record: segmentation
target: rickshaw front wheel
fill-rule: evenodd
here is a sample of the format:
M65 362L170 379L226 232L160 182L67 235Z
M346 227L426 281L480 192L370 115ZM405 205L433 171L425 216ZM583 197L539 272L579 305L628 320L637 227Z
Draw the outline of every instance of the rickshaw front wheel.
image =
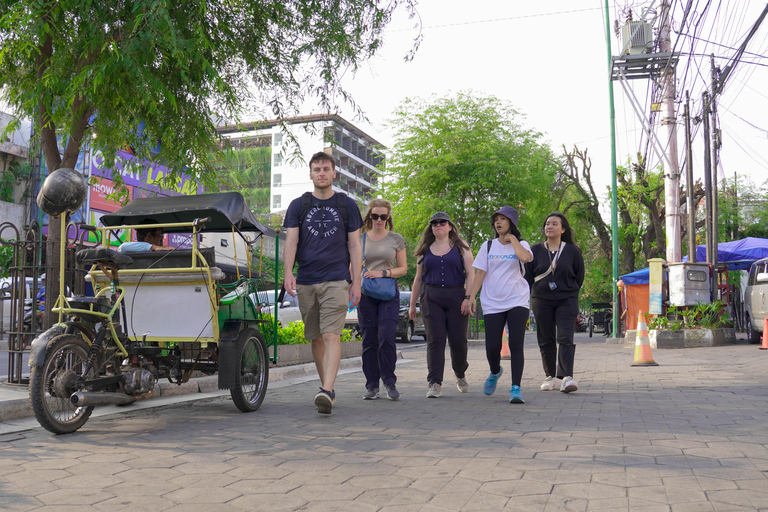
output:
M65 334L54 338L47 350L43 365L39 367L33 366L30 373L30 382L29 386L31 403L36 419L46 429L55 434L65 434L75 432L86 422L92 413L93 407L76 407L70 400L71 394L76 391L74 385L82 372L88 359L89 346L79 335ZM95 372L91 370L89 376L93 376Z
M237 340L237 356L235 362L235 385L231 390L231 396L236 407L243 412L252 412L257 410L263 402L267 388L269 367L266 343L261 333L249 327L241 332Z

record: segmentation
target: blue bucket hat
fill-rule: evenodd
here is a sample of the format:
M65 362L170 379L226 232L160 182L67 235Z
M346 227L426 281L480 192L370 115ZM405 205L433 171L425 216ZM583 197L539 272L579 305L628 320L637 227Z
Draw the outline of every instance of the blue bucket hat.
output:
M491 217L491 223L493 228L494 222L494 217L499 214L503 215L509 219L513 225L518 226L519 215L517 211L513 207L509 206L504 206L497 210Z

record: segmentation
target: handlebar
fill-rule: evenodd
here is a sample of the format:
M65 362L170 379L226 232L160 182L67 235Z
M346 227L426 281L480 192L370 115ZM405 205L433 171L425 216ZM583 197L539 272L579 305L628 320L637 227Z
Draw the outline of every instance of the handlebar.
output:
M83 223L82 223L80 224L79 225L80 229L86 231L91 232L98 233L98 229L94 226Z
M198 218L193 221L193 226L196 228L203 226L203 225L212 221L212 219L209 215L209 217L202 218Z

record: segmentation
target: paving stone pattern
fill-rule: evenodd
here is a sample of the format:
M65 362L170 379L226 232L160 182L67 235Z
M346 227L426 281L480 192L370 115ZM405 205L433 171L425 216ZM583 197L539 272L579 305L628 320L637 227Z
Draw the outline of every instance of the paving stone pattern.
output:
M39 428L0 435L0 509L12 511L240 511L244 510L389 511L507 510L512 511L737 511L768 510L768 375L768 353L746 344L729 347L653 351L659 367L630 368L633 352L616 345L583 344L576 351L578 393L539 392L542 370L534 340L526 341L526 371L522 386L526 404L508 404L508 370L492 398L482 395L482 383L488 372L483 345L470 347L469 394L459 394L448 365L441 399L427 399L425 349L406 350L397 368L401 401L363 401L364 380L360 372L341 375L336 386L338 400L331 416L319 416L311 403L318 381L275 386L257 413L240 414L227 398L215 398L91 419L77 434L56 437Z

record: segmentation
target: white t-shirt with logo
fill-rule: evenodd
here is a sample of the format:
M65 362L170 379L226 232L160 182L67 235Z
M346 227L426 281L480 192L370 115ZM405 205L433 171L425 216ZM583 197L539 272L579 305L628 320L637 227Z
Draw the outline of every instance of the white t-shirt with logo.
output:
M496 237L491 244L490 255L487 249L487 242L483 243L473 263L473 267L486 272L480 295L483 313L490 314L504 312L516 307L529 307L530 288L521 271L521 264L512 244L503 245ZM520 241L523 248L533 256L530 246L526 241Z

